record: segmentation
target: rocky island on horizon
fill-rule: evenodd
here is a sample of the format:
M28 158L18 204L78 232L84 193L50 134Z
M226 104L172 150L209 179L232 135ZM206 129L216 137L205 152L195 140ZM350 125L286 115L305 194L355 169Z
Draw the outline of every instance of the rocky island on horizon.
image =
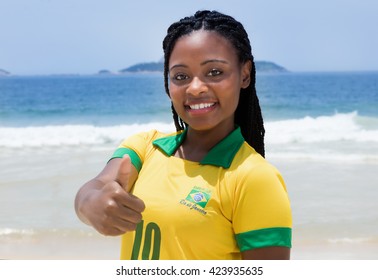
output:
M10 74L11 73L3 69L0 69L0 76L9 76Z
M144 73L159 72L163 72L164 68L164 63L161 61L157 62L150 62L138 63L126 68L122 69L117 72L113 72L109 70L103 69L97 72L97 75L112 75L132 73ZM282 73L289 72L287 69L273 62L267 61L255 61L256 72L263 73ZM13 76L10 72L0 68L0 77ZM72 75L71 73L67 75Z
M119 71L120 74L130 73L153 72L163 72L164 67L164 63L160 61L158 62L139 63L126 68ZM255 65L257 73L258 72L270 73L285 72L289 72L287 69L273 62L267 61L255 61ZM102 70L98 73L101 74L111 74L111 71Z

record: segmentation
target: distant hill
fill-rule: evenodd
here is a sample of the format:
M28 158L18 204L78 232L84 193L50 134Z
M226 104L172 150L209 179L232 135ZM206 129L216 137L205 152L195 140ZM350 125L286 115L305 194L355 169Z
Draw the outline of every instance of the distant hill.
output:
M10 72L6 71L2 69L0 69L0 76L6 76L10 75Z
M120 73L135 72L162 72L164 69L164 63L162 62L150 62L148 63L139 63L119 71Z
M139 63L126 68L119 71L121 73L125 73L146 72L162 72L164 68L164 63L162 62L150 62L148 63ZM266 61L255 61L256 71L259 72L288 72L288 70L283 67L272 62Z
M97 73L100 75L110 75L114 74L110 71L105 69L103 70L101 70Z
M272 62L266 61L255 61L256 72L287 72L289 71L285 68Z

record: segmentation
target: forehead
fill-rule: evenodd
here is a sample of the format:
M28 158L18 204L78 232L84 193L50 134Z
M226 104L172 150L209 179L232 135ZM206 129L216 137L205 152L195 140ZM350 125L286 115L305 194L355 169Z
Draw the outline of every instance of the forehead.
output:
M201 29L202 30L195 31L181 37L177 40L175 44L171 54L171 58L178 56L180 57L184 55L191 55L220 56L218 55L227 56L230 58L237 58L237 54L235 49L231 42L223 36L218 33L214 31L208 31Z

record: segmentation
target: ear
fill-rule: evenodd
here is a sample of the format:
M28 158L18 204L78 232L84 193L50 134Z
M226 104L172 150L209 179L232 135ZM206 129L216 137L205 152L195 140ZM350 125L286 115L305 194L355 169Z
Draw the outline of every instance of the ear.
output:
M245 88L244 89L248 87L250 83L251 79L250 77L252 68L252 62L249 60L242 65L241 74L242 79L241 88Z

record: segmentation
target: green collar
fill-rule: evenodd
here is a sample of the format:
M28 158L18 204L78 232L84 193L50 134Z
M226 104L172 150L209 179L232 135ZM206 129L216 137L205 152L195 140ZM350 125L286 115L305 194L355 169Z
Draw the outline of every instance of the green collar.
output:
M200 164L207 165L213 165L222 167L229 168L234 157L243 143L244 143L244 139L242 135L239 127L238 127L215 146L211 149L208 153L200 162ZM187 130L185 130L174 135L157 139L153 141L153 145L157 147L168 156L172 156L174 153L184 140L186 136Z

